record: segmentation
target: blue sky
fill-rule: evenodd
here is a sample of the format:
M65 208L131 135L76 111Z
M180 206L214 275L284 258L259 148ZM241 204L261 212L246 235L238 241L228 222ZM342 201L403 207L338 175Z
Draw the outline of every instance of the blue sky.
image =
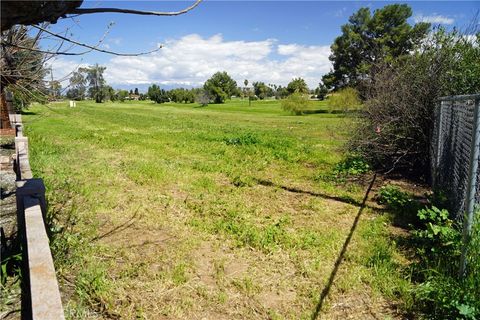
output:
M294 77L303 76L312 88L331 67L328 59L330 43L340 34L340 26L347 22L349 16L361 7L369 7L374 10L392 3L407 3L414 9L410 22L427 21L449 27L464 27L480 9L480 2L416 1L401 2L369 1L223 1L206 0L186 15L174 17L160 17L117 14L95 14L60 20L51 30L58 32L68 30L74 40L95 45L106 31L109 22L114 22L101 48L119 52L138 52L151 50L160 44L164 47L154 54L137 57L120 57L94 52L78 57L61 56L52 63L55 77L60 78L80 65L98 63L106 66L106 79L115 88L145 88L153 82L165 87L186 86L198 86L216 71L223 70L229 72L239 83L245 79L285 85ZM115 7L162 11L180 9L192 3L183 1L168 2L162 1L89 1L84 2L83 7ZM47 48L52 43L44 42L43 46ZM69 51L83 51L79 48Z

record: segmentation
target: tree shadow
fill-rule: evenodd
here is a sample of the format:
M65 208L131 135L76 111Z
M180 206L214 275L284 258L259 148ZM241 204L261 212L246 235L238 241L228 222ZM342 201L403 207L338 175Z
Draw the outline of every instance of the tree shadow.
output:
M305 110L301 113L306 114L319 114L330 113L326 110L324 109L319 109L315 110Z
M315 309L312 314L311 319L313 320L317 319L321 311L327 297L330 291L342 261L348 248L348 246L356 229L362 213L366 205L367 199L376 179L376 175L375 173L365 193L363 200L360 205L358 212L350 229L349 233L335 262L331 273L330 274L327 284L323 289L320 295L320 297Z
M96 241L113 235L117 233L119 233L127 229L133 225L136 221L136 220L138 213L138 209L128 220L121 224L115 227L101 235L96 236L90 240L92 241Z
M20 113L20 114L25 115L37 115L37 113L35 112L22 110Z
M371 206L365 203L365 201L360 202L349 196L336 196L330 195L323 193L315 192L307 190L303 190L298 188L281 185L268 180L262 179L254 178L254 181L260 185L264 186L273 187L279 188L293 193L305 194L313 196L335 201L360 207L364 206L379 212L385 211L385 209Z

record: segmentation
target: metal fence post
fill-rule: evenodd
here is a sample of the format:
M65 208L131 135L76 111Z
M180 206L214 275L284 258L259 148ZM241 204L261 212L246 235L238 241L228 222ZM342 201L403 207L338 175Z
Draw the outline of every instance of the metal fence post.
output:
M437 114L436 121L437 129L434 135L436 135L436 144L434 148L434 164L432 172L432 178L433 186L435 187L436 185L437 175L440 163L440 161L441 153L440 155L442 140L442 117L443 113L442 110L443 105L445 102L444 100L440 100L437 106Z
M460 269L459 273L461 277L465 275L466 272L468 244L472 228L474 218L475 200L475 196L476 192L478 164L480 144L480 98L477 97L475 100L473 128L470 157L467 189L466 208L463 223L463 237L462 252L460 264Z

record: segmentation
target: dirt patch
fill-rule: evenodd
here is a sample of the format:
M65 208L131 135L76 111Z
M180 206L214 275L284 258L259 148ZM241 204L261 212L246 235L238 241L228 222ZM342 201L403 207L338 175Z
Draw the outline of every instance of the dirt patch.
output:
M363 319L367 320L392 319L404 319L402 314L398 313L390 303L380 297L374 297L368 294L368 288L365 288L365 292L359 292L337 296L334 301L331 301L329 309L322 315L321 319Z

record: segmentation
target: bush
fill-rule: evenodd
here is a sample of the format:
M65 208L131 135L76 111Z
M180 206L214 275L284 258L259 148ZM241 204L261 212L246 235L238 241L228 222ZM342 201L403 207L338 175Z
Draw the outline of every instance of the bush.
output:
M414 201L412 196L405 192L401 190L397 187L392 185L388 185L380 188L378 195L378 203L385 205L389 208L397 211L402 210L411 206Z
M468 38L456 32L448 33L440 29L424 41L424 45L415 52L391 62L378 63L372 67L369 81L365 83L366 87L366 100L358 127L350 143L350 150L362 154L376 169L400 172L414 178L429 179L430 153L430 143L434 121L434 110L438 97L459 94L471 94L480 92L480 46L479 35Z
M431 207L419 210L417 215L420 221L423 225L420 230L414 230L412 233L418 245L417 249L420 255L434 261L434 265L438 266L441 260L445 260L445 257L448 265L452 265L451 259L454 259L460 255L461 233L455 228L455 224L453 220L449 219L449 212L444 209L441 210L434 206ZM455 267L453 271L453 274L457 268ZM440 260L438 262L434 260Z
M455 221L449 219L449 214L447 210L432 207L419 210L418 216L423 225L412 232L413 238L416 245L419 262L416 266L418 274L424 275L415 291L415 295L419 306L422 311L437 319L477 319L480 315L480 265L480 225L475 222L468 248L467 262L467 273L465 277L459 278L458 273L462 235Z
M201 89L195 96L195 102L199 104L203 107L207 106L210 100L208 93L205 90Z
M295 92L287 97L286 99L282 100L281 105L283 109L283 110L288 111L296 115L302 115L304 112L308 107L308 101L309 103L308 97L304 94L297 92Z
M340 90L334 94L328 99L329 103L330 111L335 110L341 110L344 112L357 109L360 107L361 103L357 89L351 88L346 88L341 90Z
M344 174L349 175L356 175L363 174L367 173L370 169L369 165L364 158L358 155L348 155L347 157L336 165L333 172L336 175Z

